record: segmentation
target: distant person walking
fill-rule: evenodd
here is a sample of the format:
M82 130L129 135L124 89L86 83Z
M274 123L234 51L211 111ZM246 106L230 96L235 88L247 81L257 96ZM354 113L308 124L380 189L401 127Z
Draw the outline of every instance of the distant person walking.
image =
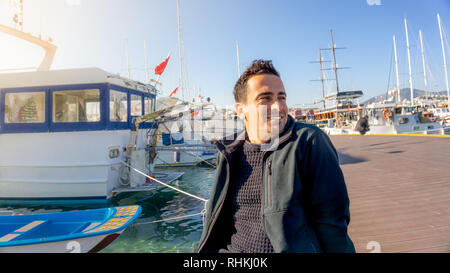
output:
M355 130L360 132L361 135L365 135L366 133L366 132L370 130L368 121L368 117L367 115L359 119L356 125Z

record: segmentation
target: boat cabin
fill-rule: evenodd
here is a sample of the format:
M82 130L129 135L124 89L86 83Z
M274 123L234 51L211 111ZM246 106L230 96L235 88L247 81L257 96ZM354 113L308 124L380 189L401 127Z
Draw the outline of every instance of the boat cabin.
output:
M106 72L97 68L77 69L0 74L0 134L38 132L96 131L101 130L124 130L132 128L132 122L133 118L153 112L155 101L156 91L153 86L130 80ZM149 128L150 123L143 123L140 128Z

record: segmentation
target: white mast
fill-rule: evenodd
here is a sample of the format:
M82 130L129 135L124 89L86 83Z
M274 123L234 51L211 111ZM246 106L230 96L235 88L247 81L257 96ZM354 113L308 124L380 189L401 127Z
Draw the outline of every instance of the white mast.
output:
M411 102L410 105L412 106L414 105L413 94L412 76L411 65L410 47L409 40L407 24L407 21L406 16L404 19L406 36L407 48L408 61L409 71L409 78Z
M238 79L241 75L240 68L240 61L239 50L239 46L238 42L236 42L237 58L237 63Z
M447 92L448 102L448 107L450 110L450 93L449 88L448 73L447 69L446 56L444 46L442 30L440 15L438 14L437 13L438 22L440 33L441 42L443 57L444 64L444 68L446 83Z
M396 43L396 39L395 35L393 35L394 51L395 60L396 74L397 93L397 99L399 103L401 101L400 88L399 72L398 65L397 48Z
M425 59L423 43L422 31L420 29L419 31L419 35L421 47L422 61L423 67L424 81L425 87L425 91L427 91L427 77L426 70Z
M149 83L150 82L149 75L148 61L147 50L147 43L145 39L144 41L144 48L145 64L145 75L146 83Z
M179 83L179 88L181 92L182 96L183 101L184 99L184 94L183 75L183 69L182 64L183 60L182 55L182 50L181 46L182 46L181 32L180 13L180 0L177 0L177 19L178 35L178 39L179 59L179 67L180 73L179 78L180 76Z

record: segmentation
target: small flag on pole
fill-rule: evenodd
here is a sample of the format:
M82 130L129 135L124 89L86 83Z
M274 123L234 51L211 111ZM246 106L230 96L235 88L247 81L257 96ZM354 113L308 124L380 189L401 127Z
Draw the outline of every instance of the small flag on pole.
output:
M158 75L162 75L162 74L164 71L170 58L170 54L166 59L155 68L155 74Z
M176 93L178 89L178 87L173 91L172 92L169 96L170 97Z

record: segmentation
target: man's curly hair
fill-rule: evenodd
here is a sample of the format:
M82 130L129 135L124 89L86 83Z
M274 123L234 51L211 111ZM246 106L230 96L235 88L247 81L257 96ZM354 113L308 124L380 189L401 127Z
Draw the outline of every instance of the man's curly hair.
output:
M271 60L265 60L259 59L261 60L254 60L251 65L244 72L240 77L236 83L234 89L233 93L235 98L235 102L240 103L247 103L247 83L249 79L253 76L265 74L272 74L281 77L277 71L274 67Z

